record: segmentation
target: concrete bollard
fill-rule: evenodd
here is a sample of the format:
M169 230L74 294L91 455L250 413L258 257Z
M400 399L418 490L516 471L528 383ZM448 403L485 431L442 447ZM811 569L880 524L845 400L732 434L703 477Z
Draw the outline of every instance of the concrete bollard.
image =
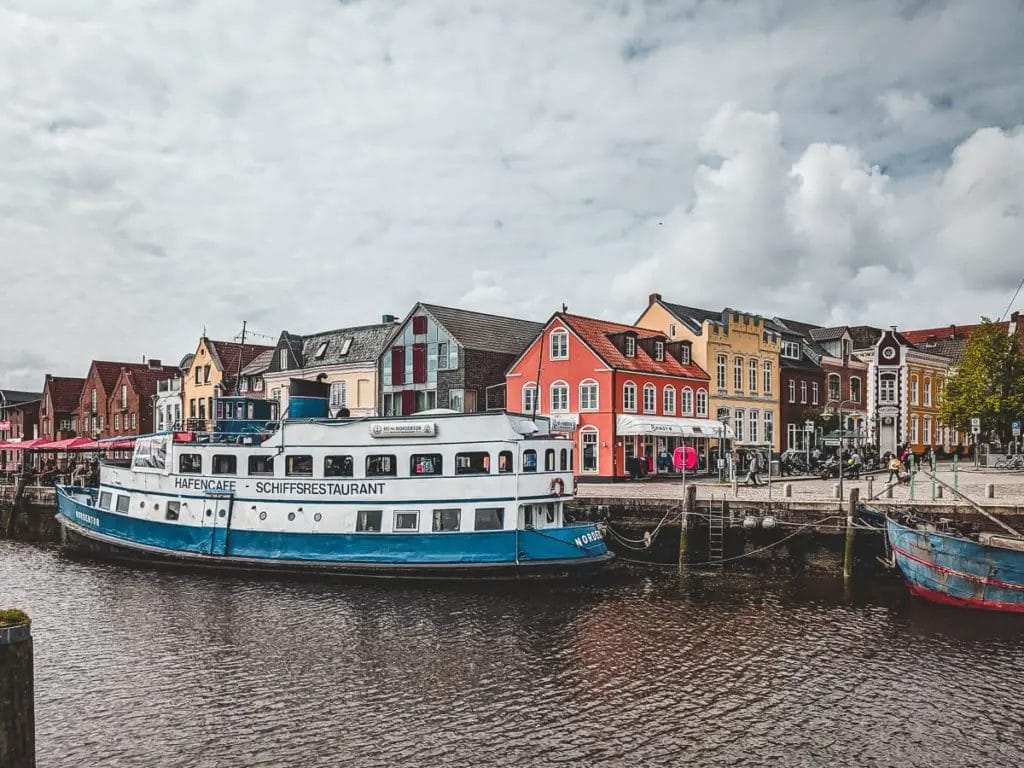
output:
M867 495L869 499L872 499L874 495L873 491L874 479L873 475L867 478Z
M32 768L36 765L35 759L33 653L30 622L27 616L19 611L0 611L0 766L14 766Z
M986 484L985 490L985 494L986 498L992 499L994 498L995 488L994 484Z
M840 485L836 482L832 487L832 497L835 499L841 500L840 489Z
M783 487L784 498L792 498L792 492L793 488L791 483L785 483Z
M885 494L885 498L890 499L894 498L893 497L894 488L891 484L887 486Z

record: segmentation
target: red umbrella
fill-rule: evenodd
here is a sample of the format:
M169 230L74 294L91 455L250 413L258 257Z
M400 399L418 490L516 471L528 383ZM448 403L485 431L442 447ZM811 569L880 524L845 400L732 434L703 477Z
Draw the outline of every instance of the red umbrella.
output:
M7 450L34 450L39 446L47 444L47 440L43 438L39 438L35 439L13 443L7 443L3 446Z
M39 447L37 450L48 451L67 451L82 450L93 442L89 438L83 437L75 437L53 442Z

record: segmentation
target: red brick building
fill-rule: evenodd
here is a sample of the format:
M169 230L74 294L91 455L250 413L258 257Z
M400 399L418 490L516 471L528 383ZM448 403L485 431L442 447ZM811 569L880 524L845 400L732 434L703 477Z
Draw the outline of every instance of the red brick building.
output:
M97 438L106 438L121 435L139 434L140 418L144 412L152 425L152 396L156 394L156 381L181 374L175 366L163 366L159 360L152 360L147 363L138 364L103 361L93 361L82 388L78 405L72 420L72 427L79 435ZM137 427L125 429L124 425L126 417L129 425L134 422ZM114 430L115 420L120 428Z
M50 441L59 440L77 436L73 424L75 411L78 407L85 379L73 377L58 377L46 374L39 412L39 436Z
M40 394L9 390L0 390L0 443L9 441L16 442L31 440L37 436ZM21 453L0 449L0 469L14 469L21 460Z
M903 337L923 351L941 355L950 359L954 364L960 362L964 346L981 324L956 325L952 324L944 327L901 331ZM1019 312L1013 312L1008 320L997 322L998 327L1017 340L1019 349L1024 353L1024 324Z
M574 471L577 475L608 479L625 478L638 463L644 463L648 471L658 471L657 457L684 443L697 447L707 461L707 440L717 436L717 422L708 421L708 374L691 361L689 341L669 341L662 332L556 312L539 335L514 362L506 374L508 411L549 416L556 420L556 428L575 435Z

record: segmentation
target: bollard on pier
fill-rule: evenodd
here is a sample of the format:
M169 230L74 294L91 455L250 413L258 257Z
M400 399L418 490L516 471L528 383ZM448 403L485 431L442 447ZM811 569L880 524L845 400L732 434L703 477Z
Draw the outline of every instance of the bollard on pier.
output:
M0 767L32 768L36 765L35 751L33 652L30 621L28 616L20 611L0 610Z
M994 498L995 488L994 484L990 483L985 485L985 494L986 498L992 499Z
M793 488L792 483L785 483L783 487L784 498L792 498L792 492Z

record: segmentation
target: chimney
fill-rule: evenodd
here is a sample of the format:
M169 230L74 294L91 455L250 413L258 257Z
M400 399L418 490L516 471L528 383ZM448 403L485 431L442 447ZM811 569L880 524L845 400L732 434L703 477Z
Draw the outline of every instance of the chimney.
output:
M955 339L956 337L956 325L951 323L950 328L950 338Z
M162 368L162 363L160 359L154 359L150 358L148 362L148 366L150 370L157 370Z
M651 306L658 302L662 301L662 297L660 293L650 293L649 296L649 306Z

